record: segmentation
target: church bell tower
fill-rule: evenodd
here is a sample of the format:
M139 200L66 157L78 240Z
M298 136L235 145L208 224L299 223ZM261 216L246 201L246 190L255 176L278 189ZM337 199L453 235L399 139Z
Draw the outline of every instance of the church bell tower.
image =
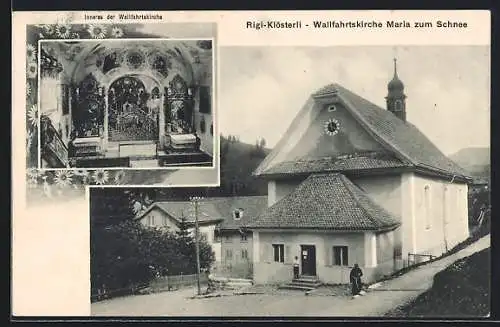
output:
M388 84L388 94L386 98L386 102L387 110L391 112L399 118L404 121L406 121L406 96L404 93L404 86L403 82L399 78L397 72L397 61L398 60L394 59L394 75L392 79Z

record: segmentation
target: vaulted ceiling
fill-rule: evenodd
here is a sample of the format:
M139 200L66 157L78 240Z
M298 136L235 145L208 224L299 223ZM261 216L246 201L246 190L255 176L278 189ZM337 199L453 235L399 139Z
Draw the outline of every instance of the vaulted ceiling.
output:
M47 54L56 58L63 66L63 77L68 82L79 83L88 73L101 74L106 74L112 70L120 68L135 71L148 70L153 72L160 78L176 73L180 75L190 84L203 84L203 79L212 74L212 46L211 41L179 40L145 40L140 40L66 41L55 41L41 42L41 47Z

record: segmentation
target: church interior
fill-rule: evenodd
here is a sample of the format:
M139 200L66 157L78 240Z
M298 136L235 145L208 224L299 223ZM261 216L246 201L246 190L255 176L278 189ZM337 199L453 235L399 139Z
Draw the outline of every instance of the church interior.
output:
M42 41L39 48L40 70L39 90L40 146L41 168L99 168L104 167L137 168L146 167L213 166L213 155L215 140L213 106L213 65L212 40L167 40L100 40Z

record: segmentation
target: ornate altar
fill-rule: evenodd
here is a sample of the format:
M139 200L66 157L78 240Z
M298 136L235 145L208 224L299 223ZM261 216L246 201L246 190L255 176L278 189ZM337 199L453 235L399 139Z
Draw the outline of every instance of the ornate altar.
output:
M151 95L147 91L141 80L133 76L126 76L114 82L111 86L108 93L108 115L109 140L114 141L119 141L132 140L137 141L154 140L158 139L158 106L154 106L154 102L150 101Z
M165 102L166 122L166 137L165 148L169 151L195 151L199 149L199 139L195 134L193 108L193 99L192 90L188 88L184 80L177 74L171 81L169 86L166 90L167 98Z
M97 81L93 75L89 74L73 91L72 97L73 103L73 117L74 129L72 134L71 147L71 157L93 156L101 155L103 133L104 129L104 114L105 110L104 89L100 87Z

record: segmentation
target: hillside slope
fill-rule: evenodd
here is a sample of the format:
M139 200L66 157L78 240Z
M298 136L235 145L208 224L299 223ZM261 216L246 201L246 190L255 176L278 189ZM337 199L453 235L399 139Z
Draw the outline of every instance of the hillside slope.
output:
M253 172L271 150L261 145L253 145L241 142L235 138L230 136L228 137L221 137L221 161L220 165L221 177L221 191L226 195L267 195L267 185L266 181L257 178L252 175Z
M452 160L475 176L488 177L490 173L490 149L487 147L470 147L462 149L455 153L449 156Z
M422 294L413 301L388 314L388 316L399 317L421 317L432 318L484 317L490 313L490 279L491 275L490 268L490 248L489 248L457 261L444 270L435 275L433 285L431 289Z

